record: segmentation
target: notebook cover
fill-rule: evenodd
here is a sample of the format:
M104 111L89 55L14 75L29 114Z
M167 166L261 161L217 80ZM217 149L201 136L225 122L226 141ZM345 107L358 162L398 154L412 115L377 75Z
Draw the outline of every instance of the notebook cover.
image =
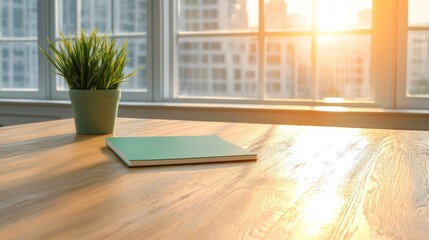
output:
M224 140L217 136L213 135L211 136L163 136L141 137L110 137L106 139L106 143L119 158L128 166L141 166L156 165L179 164L232 161L249 160L256 160L258 155Z

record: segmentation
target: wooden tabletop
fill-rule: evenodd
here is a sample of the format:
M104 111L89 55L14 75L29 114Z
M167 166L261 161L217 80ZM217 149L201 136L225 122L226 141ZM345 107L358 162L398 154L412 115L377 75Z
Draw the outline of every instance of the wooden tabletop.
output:
M216 135L245 148L258 153L258 162L243 162L128 168L105 146L105 138L111 135L87 136L75 134L72 119L0 128L0 239L229 239L429 239L429 132L418 131L384 130L229 123L134 119L118 119L116 136Z

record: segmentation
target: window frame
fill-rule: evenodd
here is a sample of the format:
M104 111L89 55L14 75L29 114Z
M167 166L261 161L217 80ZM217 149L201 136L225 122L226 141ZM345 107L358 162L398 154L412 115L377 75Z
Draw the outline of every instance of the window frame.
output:
M114 10L118 1L112 0L108 0L112 6L112 16L113 16L111 21L112 31L113 32L109 34L114 38L118 37L122 38L124 37L130 39L136 37L140 37L145 36L147 45L146 66L147 92L141 91L127 91L121 88L121 100L126 101L151 101L153 97L152 95L153 93L152 88L153 90L152 71L151 67L152 65L152 51L150 46L152 41L151 36L151 25L152 11L150 11L152 4L152 0L147 0L146 5L147 9L146 16L146 22L147 28L145 34L141 33L134 34L134 33L125 34L123 33L115 34L114 15L115 15ZM49 76L51 99L59 99L63 100L68 99L68 91L62 91L57 90L56 85L56 79L57 77L51 64L49 64L51 74ZM56 24L58 19L56 16L58 9L58 0L52 0L54 1L53 5L54 13L52 13L55 20L51 22L55 25L51 26L54 32L49 35L49 39L52 41L58 40L57 34L58 28ZM80 17L77 17L76 22L76 25L79 31L81 28L79 22ZM80 14L80 7L77 7L77 16ZM81 0L74 0L77 1L83 1ZM78 2L78 6L80 5Z
M408 54L408 35L409 31L424 31L429 32L429 26L423 27L413 27L408 25L408 0L397 0L397 7L403 11L398 11L397 24L397 88L396 90L397 108L429 109L429 96L423 97L419 97L407 96L407 76Z
M389 0L373 0L372 51L372 76L374 96L373 102L366 103L358 102L331 103L309 100L253 100L206 98L173 98L174 86L177 81L178 72L177 65L177 21L176 0L147 0L147 71L148 89L147 93L140 92L136 93L123 92L122 100L127 101L181 102L202 103L223 103L277 105L331 106L360 107L373 107L397 109L429 109L429 98L406 97L407 36L408 32L408 0L393 1ZM43 55L39 52L38 57L39 72L38 91L0 91L0 98L41 99L53 100L67 99L67 93L56 91L55 81L56 77L52 67ZM57 0L37 0L38 47L47 48L47 39L55 40L56 18L55 13ZM259 0L260 9L259 14L263 14L264 2ZM260 95L264 94L265 84L261 84ZM266 72L259 71L260 76ZM260 47L259 52L266 49ZM266 25L259 23L259 27ZM259 36L260 31L254 35Z
M47 84L43 79L45 78L45 73L42 66L41 61L42 60L40 54L37 55L38 65L38 90L16 90L18 89L11 90L5 89L0 91L0 98L8 98L37 99L45 99L47 96L46 88ZM40 46L42 40L40 36L43 36L44 30L43 26L44 22L41 16L46 13L46 9L48 1L37 0L37 37L0 37L0 45L4 42L33 42Z
M56 86L56 75L53 67L42 53L38 50L38 91L18 90L10 91L0 90L0 98L5 98L36 99L59 100L68 100L68 91L57 91ZM137 91L135 92L122 90L122 95L121 99L125 101L152 101L153 95L152 66L152 48L150 47L152 43L152 26L151 22L152 16L152 0L147 0L147 11L146 15L147 27L145 34L117 34L113 37L127 37L129 38L145 36L147 45L146 66L147 92ZM41 47L46 50L48 46L48 39L54 42L56 38L57 26L57 19L56 14L58 0L37 0L37 21L38 31L37 38L30 40L36 42L38 47ZM25 41L29 38L26 37L22 38L12 38L5 40L8 41L18 40L21 41ZM116 4L116 0L110 0L112 4ZM0 39L0 44L4 40Z
M172 57L170 63L173 75L168 81L170 87L165 95L165 101L178 102L203 103L236 103L240 104L285 105L326 106L365 107L373 107L394 108L394 102L392 99L393 94L391 90L394 83L388 82L393 72L388 70L394 56L391 48L392 44L387 44L383 40L385 34L389 34L394 39L393 30L389 21L395 15L391 12L387 13L383 13L383 9L396 10L396 8L391 9L391 3L387 0L373 1L373 19L372 28L368 30L344 30L335 32L333 31L319 31L315 28L315 24L312 24L312 29L308 31L265 31L265 24L264 20L265 4L264 0L258 0L259 6L259 27L257 32L245 31L233 31L228 32L220 31L215 32L179 33L177 23L177 8L178 0L170 1L169 14L170 33L173 37L170 38L170 44ZM310 37L312 42L312 54L315 54L316 36L327 33L336 34L348 36L348 34L371 34L372 44L372 64L371 68L372 96L372 101L345 101L341 103L330 103L317 98L317 93L314 62L312 65L312 78L313 86L311 99L283 99L265 98L265 58L261 58L265 53L265 37L298 36L306 35ZM258 36L259 49L259 99L243 99L231 98L187 96L186 98L178 97L173 86L178 83L178 54L177 45L179 37L240 37L242 36L251 37ZM385 29L389 28L381 34L376 34L375 29ZM316 0L313 0L313 16L315 9ZM386 89L390 89L388 93L386 95ZM312 57L312 61L315 61L315 57ZM374 17L379 15L383 17ZM383 18L387 16L388 20Z

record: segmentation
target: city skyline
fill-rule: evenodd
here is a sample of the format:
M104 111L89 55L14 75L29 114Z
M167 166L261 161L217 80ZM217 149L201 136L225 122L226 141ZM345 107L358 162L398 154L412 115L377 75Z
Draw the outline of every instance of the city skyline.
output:
M264 96L268 98L311 98L314 90L318 99L330 97L342 97L346 99L371 99L373 90L373 80L371 79L372 35L316 35L317 60L312 61L310 34L307 35L292 37L266 37L263 57L259 53L259 41L257 37L221 37L207 38L179 37L177 57L178 69L177 82L173 83L175 94L187 97L233 97L256 98L260 97L260 87L265 88ZM116 32L125 35L118 38L121 42L128 33L134 36L129 39L129 55L131 62L127 66L127 71L143 66L136 76L121 86L127 91L141 91L147 89L148 83L146 66L147 62L146 21L146 0L122 0L118 8L113 9L112 3L102 0L82 1L82 9L78 21L76 1L59 1L57 12L58 30L70 33L80 27L88 29L96 27L103 32ZM1 5L3 15L1 32L2 42L0 46L1 60L1 89L23 89L32 90L38 88L38 68L37 29L37 0L20 1L2 0ZM248 12L255 0L181 0L179 7L179 32L218 31L229 30L233 32L248 28L251 24L252 14ZM429 70L425 67L429 61L429 34L423 33L419 34L409 31L408 42L407 94L429 95ZM267 30L283 31L308 29L309 23L300 13L311 0L294 1L290 0L265 0L265 5ZM362 3L354 6L352 19L357 26L370 28L372 23L372 11L368 6L369 0L361 1L352 0L347 2ZM408 20L411 27L425 22L429 23L429 17L417 14ZM57 90L66 90L63 80L57 80ZM418 0L410 1L410 9L415 9L418 4L424 4ZM7 39L16 37L30 39L18 42ZM264 64L264 72L259 72L260 64ZM260 85L260 76L264 81L264 86Z
M1 75L0 88L19 89L38 89L37 40L33 40L18 42L5 40L0 44L1 62L0 69ZM1 0L1 7L2 15L1 37L12 38L18 38L22 37L29 38L37 38L37 0L31 0L18 2L11 0Z
M121 88L127 90L136 90L145 91L147 88L147 71L144 67L147 63L147 42L145 34L147 28L146 23L146 0L121 0L121 6L114 9L110 1L100 0L93 0L91 1L82 1L80 14L78 19L76 1L60 1L57 6L58 18L59 25L57 33L61 31L67 35L72 35L79 27L88 31L95 28L102 33L114 34L119 33L123 35L134 34L134 38L128 38L128 44L127 49L130 62L124 67L127 74L138 68L143 68L125 82L121 84ZM57 75L57 90L65 90L68 88L63 80ZM117 38L118 44L122 44L126 37ZM143 37L136 37L135 34L143 33ZM115 15L115 20L112 24L112 15Z
M358 38L318 37L317 45L318 51L317 65L312 67L312 60L310 35L299 37L270 37L265 40L265 55L259 60L258 42L257 38L243 37L239 38L227 37L206 39L185 37L179 39L178 63L179 67L179 75L178 94L184 96L254 97L259 97L259 64L264 61L265 96L269 98L312 98L312 91L317 91L318 98L333 97L342 97L346 99L371 99L371 40ZM248 16L247 12L249 1L239 0L211 1L218 4L202 4L198 1L183 1L179 9L179 30L184 31L207 31L243 29L248 23L248 18L236 16ZM264 21L273 29L299 28L306 24L300 16L286 14L288 7L284 0L271 0L265 2L265 9L270 13ZM367 14L368 10L364 10L356 13L357 23L370 26L372 21L372 14ZM316 71L317 85L313 87L312 80L312 71ZM214 43L216 43L216 48L210 48ZM222 59L218 56L222 52ZM347 44L351 40L352 44Z
M1 58L0 72L2 78L0 82L0 89L33 90L38 90L38 56L39 52L37 39L38 35L37 26L37 0L18 1L12 0L1 0L2 21L1 34L1 38L33 38L30 40L25 40L18 42L11 40L4 40L0 46ZM147 59L146 34L146 0L121 0L121 7L114 9L117 19L112 27L111 23L112 16L104 13L110 13L112 9L111 3L104 0L94 0L90 1L82 1L82 10L79 17L80 27L89 30L96 27L102 32L112 32L113 29L125 36L117 39L119 44L126 38L126 35L132 33L134 38L128 39L128 56L131 60L125 67L125 72L130 72L140 67L146 66ZM77 6L76 1L68 1L60 0L57 5L56 16L57 32L63 32L67 35L74 33L77 29L78 19L76 15L77 11ZM122 84L122 89L137 90L147 90L147 82L146 69L143 69L138 72L126 82ZM56 76L56 90L68 90L65 82L58 76ZM143 33L141 38L135 34Z
M358 18L358 12L372 9L372 0L350 0L346 1L328 0L318 1L319 4L316 6L317 16L316 22L318 23L318 27L324 30L335 30L352 26L360 26ZM269 3L277 2L278 6L283 3L288 6L280 13L302 19L310 25L312 21L312 0L268 0L264 0L265 6ZM258 0L248 0L254 4L247 4L249 28L258 28L258 16L259 12L257 7L253 7L258 5ZM332 11L332 6L336 5L336 11Z
M318 30L338 30L350 28L371 28L371 23L365 22L365 25L360 21L362 12L372 12L372 0L351 0L338 2L337 0L326 0L319 1L316 7L319 11L316 10L316 22ZM265 6L265 11L270 13L265 16L266 19L273 18L273 8L276 15L295 21L294 29L307 30L311 30L312 18L312 0L264 0ZM236 30L257 29L259 22L259 5L258 0L225 0L220 2L214 1L206 1L206 6L216 6L220 9L226 9L223 11L218 11L221 16L221 21L230 20L233 18L229 13L233 12L245 12L245 24L240 25L228 26L222 30ZM202 21L206 21L205 17L207 17L206 13L202 10L200 15L197 15L199 5L204 8L204 2L199 3L198 1L191 1L181 0L179 6L179 13L183 12L181 22L186 21L182 18L198 18ZM278 21L266 21L266 30L279 30L276 26ZM190 11L195 11L195 12L187 14L181 7L183 5ZM185 31L193 27L187 27L179 26L179 31ZM332 11L331 6L335 2L337 11ZM209 27L197 29L200 30L216 30L212 28ZM227 8L223 6L227 4L231 6ZM270 4L277 7L270 8ZM303 22L297 25L297 21Z

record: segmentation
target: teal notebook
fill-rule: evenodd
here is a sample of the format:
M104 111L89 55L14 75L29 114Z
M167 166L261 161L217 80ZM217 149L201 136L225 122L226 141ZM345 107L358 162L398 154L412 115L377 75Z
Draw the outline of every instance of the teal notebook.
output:
M164 136L142 137L110 137L106 139L106 144L128 167L158 165L183 164L197 163L214 162L240 161L245 160L257 160L257 155L238 146L224 140L217 136L214 135L210 136Z

